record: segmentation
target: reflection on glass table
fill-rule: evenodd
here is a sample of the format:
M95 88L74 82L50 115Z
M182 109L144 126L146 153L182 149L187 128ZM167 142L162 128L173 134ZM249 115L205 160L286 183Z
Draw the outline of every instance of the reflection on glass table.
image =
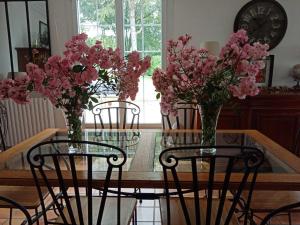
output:
M238 154L237 150L238 151L242 151L242 146L254 147L260 149L265 155L265 159L263 165L259 168L259 172L268 173L293 173L294 171L287 165L282 162L277 158L263 146L251 137L245 134L241 133L217 133L217 146L241 146L241 148L239 149L218 148L216 154L220 155L225 154ZM195 133L187 132L189 133L180 132L176 133L176 132L161 132L156 134L155 147L155 154L153 162L154 171L163 171L159 161L159 156L162 151L167 148L183 146L200 146L201 140L201 133ZM198 162L198 166L203 167L203 172L207 172L209 168L209 162L205 162L205 160L201 160ZM218 160L216 170L223 172L224 165L227 162L222 162L222 160ZM187 166L183 164L178 167L181 172L187 172L191 171L191 168ZM189 152L186 150L182 150L181 154L184 155L185 154L189 155ZM199 154L201 154L201 150L199 147ZM238 172L238 166L235 171Z
M201 141L201 132L196 130L183 132L155 130L92 130L85 130L82 134L83 140L101 142L119 147L125 151L127 158L126 164L124 166L123 171L148 172L161 172L162 168L159 161L159 156L162 151L167 148L179 146L183 146L200 145ZM265 153L265 160L259 171L261 173L275 174L276 173L283 173L290 174L295 172L291 167L284 162L276 152L262 145L249 135L242 133L219 132L217 135L217 145L230 146L246 146L258 148ZM26 159L27 151L29 150L24 150L0 164L0 167L9 170L28 170L30 169ZM87 146L83 151L89 153L112 154L111 148L96 148ZM53 151L68 152L68 146L61 146L49 145L44 147L39 151ZM106 171L105 164L100 161L93 162L93 171ZM67 139L66 133L59 132L51 139L56 140ZM209 162L202 160L198 165L203 167L203 172L209 168ZM231 149L218 149L216 154L228 154ZM184 165L179 168L181 172L190 172L190 168ZM84 169L86 160L78 158L78 164ZM221 172L223 167L224 162L220 161L216 169ZM232 150L231 155L238 150ZM187 153L186 151L182 151L181 154ZM199 154L201 152L199 148Z

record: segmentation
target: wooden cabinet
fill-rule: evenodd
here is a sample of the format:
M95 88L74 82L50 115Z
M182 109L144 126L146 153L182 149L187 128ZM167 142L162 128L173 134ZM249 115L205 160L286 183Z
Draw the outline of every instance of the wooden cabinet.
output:
M26 72L26 64L30 62L29 48L16 48L17 54L18 64L18 68L19 72ZM33 60L32 62L38 65L42 68L45 63L49 57L49 49L45 48L33 48L32 50L33 56Z
M261 132L292 152L299 155L300 149L296 149L297 141L300 137L300 136L296 136L300 129L300 94L286 94L282 95L276 94L265 94L247 98L246 100L236 100L236 106L232 107L232 106L225 105L221 112L218 124L218 129L255 129Z

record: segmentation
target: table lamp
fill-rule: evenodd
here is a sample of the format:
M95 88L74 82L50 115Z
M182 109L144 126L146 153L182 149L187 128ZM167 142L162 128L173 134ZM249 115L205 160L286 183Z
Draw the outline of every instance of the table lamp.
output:
M14 79L18 77L23 77L27 75L27 73L25 72L14 72ZM8 79L12 79L12 75L13 73L12 72L8 72L7 77Z
M294 65L291 71L291 75L297 83L294 87L296 89L300 89L300 84L299 86L300 78L300 64L295 64L297 65Z
M204 41L206 42L202 42L200 45L201 48L204 48L208 50L208 54L212 55L217 56L219 55L220 47L219 42L215 41Z

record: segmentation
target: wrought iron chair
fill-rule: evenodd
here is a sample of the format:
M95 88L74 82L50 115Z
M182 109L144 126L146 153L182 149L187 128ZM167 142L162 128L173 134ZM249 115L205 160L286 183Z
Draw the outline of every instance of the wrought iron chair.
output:
M10 199L3 196L0 196L0 203L1 205L4 204L12 208L20 210L25 217L24 221L20 224L22 225L25 224L32 225L33 223L30 215L26 209L26 208L21 205L18 203ZM8 223L11 224L11 221ZM10 215L11 218L12 215ZM11 210L10 213L11 214Z
M20 204L28 210L34 210L35 214L32 218L32 220L38 223L39 215L38 208L40 205L39 197L36 190L35 186L30 187L18 186L6 186L0 185L0 195L4 198L10 199ZM5 142L5 138L7 134L8 128L8 116L7 118L8 113L6 108L4 104L0 102L0 139L1 137L0 147L2 147L2 150L6 150L7 146ZM13 210L15 209L14 204L10 204L10 202L2 201L0 203L0 208L9 208L10 214L9 220L11 224ZM45 199L48 193L44 187L42 190L42 194Z
M195 129L197 128L196 117L198 111L197 106L197 104L193 103L178 103L177 106L178 114L172 120L172 116L168 113L161 112L163 129ZM172 121L175 120L174 122Z
M249 147L233 146L213 146L217 148L217 155L205 155L201 154L201 150L210 147L198 146L189 146L169 148L161 152L159 159L163 169L165 185L165 197L161 198L160 201L162 224L174 225L193 224L212 224L216 225L223 224L238 224L237 218L234 214L239 198L247 185L248 191L248 195L246 207L249 207L252 191L255 183L258 170L264 159L264 154L258 149ZM240 176L240 181L232 185L231 180L231 176L233 172L239 172ZM186 171L192 172L192 184L190 185L183 181L186 177ZM220 198L213 198L213 191L216 186L220 186L221 192ZM199 198L199 190L207 190L207 198ZM230 200L227 199L227 195L234 189L235 190ZM193 194L187 198L186 194ZM207 176L202 173L207 171ZM244 219L244 225L248 221ZM221 180L216 181L216 177ZM216 173L222 173L222 176ZM244 217L247 218L247 212ZM169 189L174 187L175 190Z
M284 205L293 205L294 202L298 202L300 199L300 191L264 191L258 190L253 192L252 199L253 200L250 206L249 218L248 218L251 224L255 224L259 221L262 221L261 213L269 213L276 209L280 208ZM281 211L281 215L285 214L288 218L289 225L293 224L292 223L292 213L300 213L300 207L292 207L288 210L284 211L284 207ZM294 152L299 155L300 141L300 128L299 128L296 135L296 139L294 145ZM240 201L241 211L245 211L244 206L244 201ZM242 196L242 200L246 197Z
M95 136L96 138L102 134L101 129L107 128L112 129L114 128L119 129L139 129L139 125L140 107L132 102L124 101L112 100L114 101L108 101L100 103L94 106L92 112L94 116L94 120ZM138 190L139 194L142 191L138 188L134 188L134 192L135 194ZM97 129L100 129L99 133ZM142 200L139 201L142 202Z
M102 129L106 128L113 129L113 128L120 129L130 129L139 128L139 123L140 107L132 102L124 101L107 101L98 104L94 106L92 112L94 116L94 123L95 129Z
M27 156L38 191L42 201L41 191L42 185L45 184L55 205L59 215L54 222L49 220L46 213L44 200L41 204L45 223L70 225L99 224L129 224L130 220L135 216L136 199L128 197L121 197L122 166L126 163L126 153L121 149L114 146L102 143L85 141L75 142L68 140L55 140L38 144L29 150ZM93 171L98 165L104 166L106 170L103 184L97 184L93 177ZM68 153L69 144L80 144L84 153ZM52 178L45 164L46 163L54 166L55 170L52 174L57 181L55 184L51 183ZM93 188L97 189L97 185L102 191L101 197L92 195ZM111 178L114 171L117 179L112 182L116 185L117 191L110 189L112 185ZM58 198L52 185L58 186L62 194ZM86 188L87 192L86 196L80 195L80 187ZM71 171L67 171L64 160L68 160ZM106 196L111 190L116 195L113 197ZM74 187L74 194L68 191L70 187ZM53 151L54 144L61 151ZM65 176L68 177L71 183L66 184ZM62 198L64 205L60 204Z
M263 225L270 224L271 219L283 213L288 212L294 210L299 210L300 208L300 202L294 202L296 203L289 204L281 207L277 209L275 209L266 216L265 217L262 221L260 225ZM291 219L289 216L289 224L291 224Z
M1 150L5 151L7 146L6 145L5 140L8 128L8 123L7 110L4 104L0 102L0 150Z

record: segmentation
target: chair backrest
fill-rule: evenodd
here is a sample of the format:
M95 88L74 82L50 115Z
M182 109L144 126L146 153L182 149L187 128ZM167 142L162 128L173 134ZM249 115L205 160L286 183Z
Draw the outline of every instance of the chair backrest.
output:
M116 219L116 224L120 224L121 198L121 189L122 167L126 161L126 154L120 148L110 145L102 143L83 141L73 142L69 140L58 140L54 141L50 141L39 144L30 149L27 155L27 159L30 165L41 202L44 220L48 221L45 205L42 192L42 186L46 185L52 200L56 207L61 219L62 224L82 225L87 224L95 224L100 225L103 218L103 214L108 192L110 191L112 174L116 173L114 180L115 187L117 187L117 191L115 191L117 204ZM93 177L93 171L98 166L106 166L103 178L104 182L96 186ZM81 146L81 150L85 153L68 153L69 149L69 145L74 143ZM102 190L101 200L98 196L97 201L92 197L93 188ZM87 197L82 200L80 193L80 186L86 191ZM65 204L65 210L62 209L58 196L64 200ZM52 186L60 187L60 194L56 193ZM69 186L74 188L74 193L68 193ZM66 160L70 166L69 171L66 167ZM68 176L70 183L66 182L65 176ZM51 183L51 178L57 181L55 184ZM49 171L49 165L56 170Z
M5 150L6 150L6 143L5 139L7 134L8 128L8 123L7 110L5 106L0 102L0 149Z
M11 208L17 209L20 210L25 217L26 220L21 224L25 224L32 225L33 223L31 217L29 213L26 209L26 208L22 206L16 202L10 199L3 196L0 196L0 202L5 202L5 205L7 205Z
M213 146L218 150L216 155L207 155L201 154L201 150L212 147L206 147L200 146L189 146L169 148L161 152L159 159L163 169L165 184L165 190L167 211L168 225L172 224L172 216L170 212L170 196L178 196L180 201L181 208L187 225L196 224L212 224L216 225L223 224L228 225L231 221L234 212L243 190L247 187L247 194L245 210L245 217L247 219L253 187L255 183L257 174L257 170L264 160L264 154L258 149L249 147L233 146ZM194 213L188 213L188 209L186 203L185 193L190 193L193 197L192 199L194 207ZM185 172L192 172L192 184L187 186L182 185L187 182L182 182ZM231 180L233 171L240 173L240 180L234 186ZM224 204L228 193L233 193L233 199L229 202L230 206L225 208ZM220 196L217 202L213 200L213 190L220 189ZM199 190L206 190L206 197L199 201ZM170 187L170 181L174 182L173 187ZM175 192L169 189L175 187ZM216 177L221 180L216 181ZM199 177L199 173L203 175Z
M295 203L283 206L277 209L275 209L266 216L265 217L262 221L260 225L265 225L270 224L270 221L271 219L276 217L277 216L290 211L294 209L300 209L300 202L297 202Z
M161 112L162 118L163 129L195 129L197 125L196 121L196 117L198 110L197 105L194 103L177 103L177 110L178 114L175 116L170 115L170 113L167 113Z
M94 116L94 121L95 129L113 128L120 129L134 129L134 128L138 129L139 125L140 107L132 102L122 101L109 101L103 102L98 104L94 106L92 112Z

